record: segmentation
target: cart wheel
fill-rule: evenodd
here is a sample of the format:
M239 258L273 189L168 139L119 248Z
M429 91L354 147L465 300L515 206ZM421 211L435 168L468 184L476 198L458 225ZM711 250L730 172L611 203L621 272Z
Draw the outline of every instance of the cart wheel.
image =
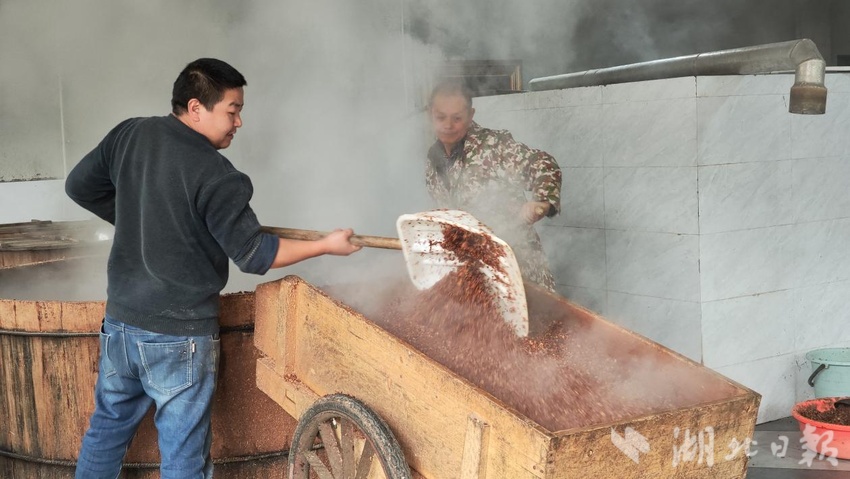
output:
M373 477L391 479L411 479L411 473L398 443L387 424L359 400L343 394L332 394L319 399L302 415L295 430L288 461L290 479L364 479Z

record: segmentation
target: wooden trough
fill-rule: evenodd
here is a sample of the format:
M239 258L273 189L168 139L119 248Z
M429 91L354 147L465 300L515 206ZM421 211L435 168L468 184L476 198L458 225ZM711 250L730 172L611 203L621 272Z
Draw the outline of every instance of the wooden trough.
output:
M320 397L342 392L359 400L385 421L399 443L404 456L416 476L429 479L616 478L745 478L748 459L743 445L752 437L761 396L649 340L617 326L561 298L549 294L544 300L547 308L559 309L569 320L598 333L600 348L613 341L631 355L653 357L668 362L678 372L724 392L722 398L653 411L613 423L592 424L556 432L547 429L381 328L360 313L298 277L290 277L261 285L256 289L255 343L262 356L257 362L257 386L283 408L287 414L299 419ZM335 468L345 468L345 457L330 463ZM530 303L531 321L536 320ZM333 478L349 476L334 473Z

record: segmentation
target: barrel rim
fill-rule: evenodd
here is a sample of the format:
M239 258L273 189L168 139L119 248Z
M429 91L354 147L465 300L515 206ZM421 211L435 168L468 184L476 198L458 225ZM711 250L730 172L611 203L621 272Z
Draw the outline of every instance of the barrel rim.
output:
M840 348L823 348L811 351L805 354L807 360L820 364L823 364L827 366L850 366L850 347L844 347ZM847 360L841 360L829 359L823 356L827 353L832 353L835 352L842 352L846 353Z

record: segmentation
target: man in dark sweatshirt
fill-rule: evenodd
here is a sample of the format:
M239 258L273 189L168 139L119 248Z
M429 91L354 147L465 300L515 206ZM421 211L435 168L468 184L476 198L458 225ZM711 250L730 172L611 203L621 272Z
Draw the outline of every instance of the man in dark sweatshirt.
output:
M67 175L66 193L77 203L116 227L107 269L108 280L106 312L100 336L101 355L95 393L95 408L78 457L77 479L117 478L131 438L151 405L156 405L155 421L159 437L162 478L196 478L212 476L210 413L217 375L219 350L218 298L227 281L229 258L244 272L258 274L323 254L348 255L360 249L349 242L352 230L337 230L319 241L286 240L260 232L260 225L249 204L253 191L251 181L217 151L228 147L241 124L244 78L235 68L220 60L205 58L189 63L173 84L172 114L164 117L134 118L120 123Z

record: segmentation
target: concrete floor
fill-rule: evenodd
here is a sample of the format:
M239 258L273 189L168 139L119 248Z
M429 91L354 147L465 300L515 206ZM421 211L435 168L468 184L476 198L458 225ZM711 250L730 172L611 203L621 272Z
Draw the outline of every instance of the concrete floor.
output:
M814 458L810 464L803 460L803 449L800 441L801 435L797 421L789 417L756 426L755 430L747 479L850 479L850 460L836 459L834 464L826 459ZM781 449L785 449L783 457Z

